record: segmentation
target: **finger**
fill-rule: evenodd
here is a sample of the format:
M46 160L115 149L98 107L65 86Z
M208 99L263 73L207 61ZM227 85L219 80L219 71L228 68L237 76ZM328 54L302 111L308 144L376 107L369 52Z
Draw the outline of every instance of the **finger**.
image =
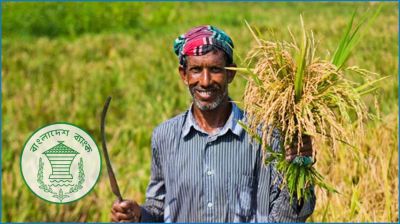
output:
M129 209L122 211L117 211L112 208L111 210L112 218L113 218L117 221L123 219L132 219L136 214L133 210Z
M119 221L115 215L113 213L111 216L111 221L114 222L119 222Z
M133 212L129 213L115 213L116 218L119 220L133 220L134 216Z
M118 222L123 223L131 223L136 221L133 220L121 220Z
M111 209L111 213L113 213L120 212L121 208L113 205Z
M311 143L311 141L312 141L310 136L306 135L303 135L301 139L301 140L303 144L307 142L307 143ZM294 137L291 144L295 146L298 144L298 138L296 137Z
M297 151L293 152L294 151L286 153L285 155L286 157L295 156L311 156L313 155L313 151L311 150L303 150L305 151L295 152Z
M119 213L123 213L126 214L130 212L131 212L131 210L127 210L129 211L123 209L119 207L114 208L114 206L111 210L111 214L117 215L115 214Z
M290 162L294 159L296 155L286 155L285 159Z
M297 154L298 153L297 146L295 147L287 147L285 151L285 154L288 155Z
M312 156L312 154L313 156L312 151L302 151L304 152L300 152L300 156Z
M114 203L112 207L111 211L115 213L118 212L124 212L125 209L121 207L120 203Z
M290 161L294 159L297 156L311 156L309 157L313 156L313 151L311 150L307 150L303 151L300 151L299 153L295 151L296 152L291 151L293 152L287 152L285 155L286 160Z
M130 218L132 219L122 219L118 221L120 222L137 222L139 221L135 218Z
M127 209L131 209L131 210L135 207L136 203L134 201L128 200L124 200L126 201L122 201L120 204L121 208L126 210Z
M135 202L130 200L125 200L127 201L115 201L113 205L114 210L118 212L123 212L123 213L128 211L129 210L133 210L136 205L136 203Z
M296 147L296 149L292 149L291 152L291 153L294 152L301 155L301 154L311 152L311 155L313 150L313 149L311 140L306 140L306 142L305 140L298 151Z
M127 219L121 219L117 216L116 215L112 215L111 217L111 221L114 222L134 222L138 219L134 217Z

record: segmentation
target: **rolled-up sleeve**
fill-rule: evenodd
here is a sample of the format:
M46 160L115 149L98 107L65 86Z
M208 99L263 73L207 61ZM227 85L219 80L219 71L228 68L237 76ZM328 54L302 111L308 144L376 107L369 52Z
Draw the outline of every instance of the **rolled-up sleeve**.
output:
M154 131L152 137L151 143L152 149L151 174L150 181L146 193L146 199L145 203L141 207L141 222L163 222L165 197L166 192L165 185L164 177L159 152L159 148L157 144L157 138L156 131Z

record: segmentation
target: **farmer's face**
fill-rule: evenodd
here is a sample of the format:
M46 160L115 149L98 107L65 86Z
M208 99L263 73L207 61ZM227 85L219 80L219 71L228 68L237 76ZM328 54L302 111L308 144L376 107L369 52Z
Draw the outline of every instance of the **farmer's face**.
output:
M194 102L195 106L201 110L215 110L223 101L228 99L228 84L231 83L236 72L224 69L226 65L225 56L222 51L212 51L202 56L187 56L187 60L186 69L181 66L178 68L182 79L187 86L188 86ZM228 65L232 67L236 65Z

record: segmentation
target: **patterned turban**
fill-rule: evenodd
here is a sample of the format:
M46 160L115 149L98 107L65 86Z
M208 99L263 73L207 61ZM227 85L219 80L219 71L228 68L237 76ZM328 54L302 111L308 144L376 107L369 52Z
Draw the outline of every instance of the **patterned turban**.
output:
M182 66L186 63L185 56L200 56L208 53L215 47L225 52L228 57L228 62L233 62L233 49L234 47L233 42L229 36L223 31L217 28L210 25L206 25L193 28L186 33L178 37L174 42L174 50L175 54L179 57L179 62Z

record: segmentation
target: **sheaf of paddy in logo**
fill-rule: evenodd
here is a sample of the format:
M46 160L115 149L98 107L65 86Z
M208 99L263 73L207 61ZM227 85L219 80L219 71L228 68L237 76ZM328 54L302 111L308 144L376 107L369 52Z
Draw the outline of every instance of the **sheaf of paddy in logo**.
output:
M101 159L99 149L91 136L85 131L77 126L67 123L55 123L43 127L34 132L27 140L22 151L20 163L22 176L25 182L33 193L39 197L49 202L56 203L67 203L75 201L88 194L95 185L99 177L101 169Z

